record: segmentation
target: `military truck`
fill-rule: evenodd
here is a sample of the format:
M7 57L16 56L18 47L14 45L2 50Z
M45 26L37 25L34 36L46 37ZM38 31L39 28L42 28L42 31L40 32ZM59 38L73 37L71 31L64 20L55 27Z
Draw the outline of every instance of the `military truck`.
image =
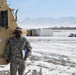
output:
M13 14L14 9L9 8L9 7L6 0L0 0L0 65L2 65L6 64L6 63L3 53L4 55L4 50L8 39L10 39L8 38L14 35L12 33L16 27L18 26L16 22L17 20L17 16L15 17ZM17 14L17 10L16 13ZM25 32L26 32L26 31L25 30Z

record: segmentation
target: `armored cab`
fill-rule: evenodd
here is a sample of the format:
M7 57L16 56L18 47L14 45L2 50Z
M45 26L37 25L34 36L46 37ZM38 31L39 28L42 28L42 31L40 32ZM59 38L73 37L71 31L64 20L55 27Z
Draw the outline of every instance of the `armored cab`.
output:
M4 51L8 38L9 40L9 37L13 36L12 33L17 26L16 22L12 13L13 11L13 9L9 8L9 6L7 4L6 0L0 0L0 65L2 65L6 64L6 63L3 53L4 55Z

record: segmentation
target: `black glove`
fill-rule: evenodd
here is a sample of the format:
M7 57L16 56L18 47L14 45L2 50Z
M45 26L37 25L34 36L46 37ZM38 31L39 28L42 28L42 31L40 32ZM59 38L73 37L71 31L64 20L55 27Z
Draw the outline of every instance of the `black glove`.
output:
M7 60L6 60L7 64L11 61Z
M28 58L26 57L22 60L26 60Z

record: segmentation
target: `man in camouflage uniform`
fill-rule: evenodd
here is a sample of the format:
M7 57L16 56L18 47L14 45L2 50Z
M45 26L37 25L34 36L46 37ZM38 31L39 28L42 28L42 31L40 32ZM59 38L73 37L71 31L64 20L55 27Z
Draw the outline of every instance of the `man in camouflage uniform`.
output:
M14 36L10 38L9 39L6 46L4 54L5 57L8 64L10 61L10 75L16 75L17 74L17 70L19 75L23 75L24 74L25 66L25 61L27 57L28 57L31 52L31 48L32 49L29 42L28 42L26 38L21 36L22 32L22 29L18 27L17 27L14 32L15 36ZM27 50L27 52L24 58L23 59L22 50Z

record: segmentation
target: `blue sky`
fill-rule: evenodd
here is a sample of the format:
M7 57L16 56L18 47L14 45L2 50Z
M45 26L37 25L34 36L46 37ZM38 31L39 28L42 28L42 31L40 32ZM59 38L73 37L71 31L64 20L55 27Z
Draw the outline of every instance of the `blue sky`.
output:
M76 17L76 0L7 0L7 2L10 7L16 9L14 10L19 9L18 14L18 19L21 20L25 18L26 17L34 18L45 17L57 18L64 17L73 16L71 17Z

